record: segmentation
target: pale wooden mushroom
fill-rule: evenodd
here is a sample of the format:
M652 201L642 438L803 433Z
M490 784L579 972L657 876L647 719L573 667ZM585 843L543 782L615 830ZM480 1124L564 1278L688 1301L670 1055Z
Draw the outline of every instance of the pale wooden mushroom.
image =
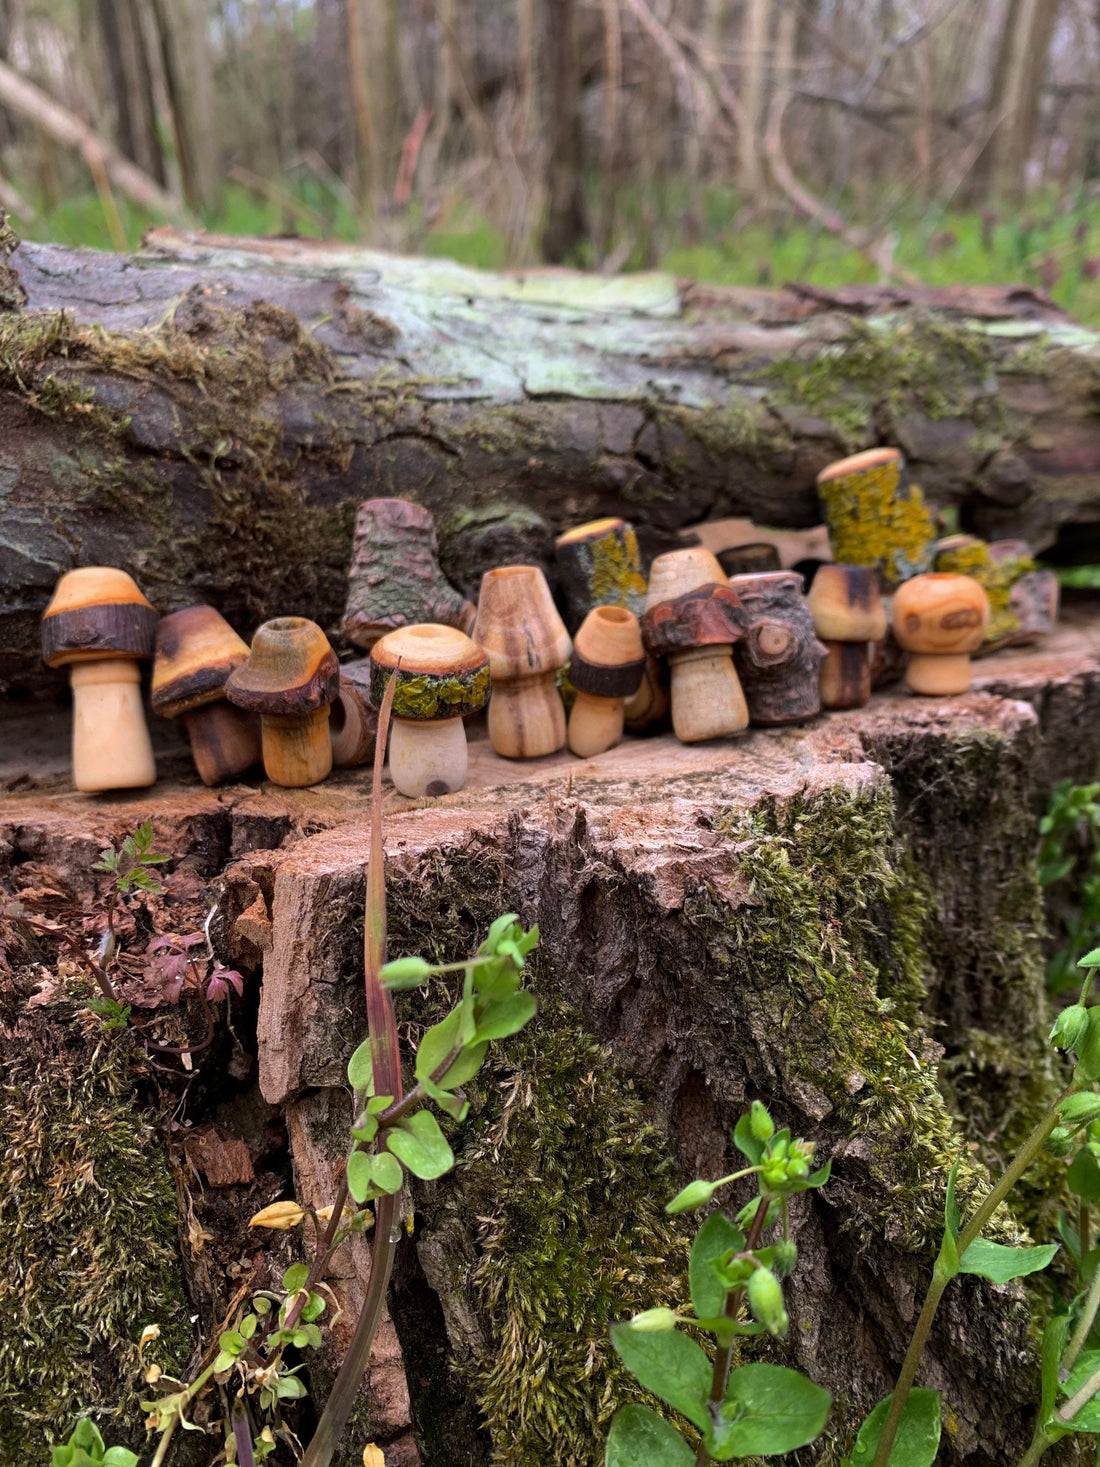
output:
M88 792L149 786L156 781L155 761L142 703L139 661L153 656L158 615L128 574L112 567L87 567L68 572L60 579L41 623L43 659L50 668L69 667L73 699L72 774L77 790Z
M260 714L263 761L269 780L284 787L304 787L320 782L332 771L332 750L329 729L329 707L338 691L339 664L321 628L304 617L285 617L266 622L255 632L249 658L232 672L226 683L226 696L235 706Z
M871 662L873 646L886 636L887 617L874 572L870 567L826 563L819 567L807 597L817 634L828 650L820 674L821 702L826 709L850 709L862 707L869 701L871 690Z
M619 743L623 737L625 700L637 692L642 681L646 660L637 616L623 606L597 606L590 611L576 635L569 675L576 692L576 698L568 720L568 743L573 753L586 758L605 752Z
M488 731L494 751L506 758L528 758L545 756L563 748L567 734L565 711L556 683L557 672L569 661L572 644L542 571L536 566L509 566L487 571L482 579L476 622L471 636L489 655L493 689L488 716Z

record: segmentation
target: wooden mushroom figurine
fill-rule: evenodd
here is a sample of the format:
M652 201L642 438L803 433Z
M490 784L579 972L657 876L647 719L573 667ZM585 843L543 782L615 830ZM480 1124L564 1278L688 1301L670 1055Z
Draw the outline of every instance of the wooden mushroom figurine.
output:
M852 709L864 706L870 699L873 644L880 642L886 635L887 617L874 572L870 567L825 563L818 569L807 598L816 631L828 651L820 672L821 702L826 709Z
M763 574L781 571L781 562L777 547L769 542L752 542L737 545L718 551L717 558L726 576L731 577L736 575Z
M920 488L910 483L902 454L896 448L883 447L866 450L828 465L817 477L817 491L828 525L833 556L839 563L869 566L876 571L881 589L889 590L917 574L930 570L936 533L934 519L924 502Z
M652 654L668 656L671 672L672 721L675 734L684 743L736 734L748 726L748 706L732 661L732 646L744 636L744 615L738 596L730 587L715 556L701 546L672 551L655 558L651 568L646 609L642 625L644 645Z
M199 604L163 617L158 624L151 694L152 709L162 718L182 720L198 774L205 785L211 786L241 774L261 761L260 725L255 716L228 703L224 689L229 674L250 656L248 646L213 607Z
M619 743L623 737L625 700L637 693L643 677L646 660L637 616L625 607L597 606L590 611L575 636L569 676L577 694L568 720L568 744L574 754L586 758L605 752Z
M911 653L904 681L915 694L950 695L968 691L971 681L970 656L980 648L990 616L989 600L983 587L969 576L946 573L928 573L910 579L899 588L894 597L892 614L894 633L900 645Z
M644 609L646 587L636 533L632 525L619 518L609 517L570 528L556 539L555 548L562 602L567 626L575 631L593 607L604 605L623 607L640 617Z
M556 683L557 671L569 661L572 644L542 571L536 566L508 566L487 571L482 579L473 640L489 654L493 690L488 712L488 731L494 752L506 758L528 758L546 756L564 747L567 733L565 712Z
M745 637L735 645L734 659L745 694L752 725L777 726L803 721L817 715L821 708L819 667L827 652L815 634L812 616L802 592L802 576L792 570L732 576L729 583L741 601L745 619Z
M371 652L371 699L376 708L380 707L390 678L396 678L388 751L390 778L399 792L409 797L438 796L459 791L466 780L468 755L463 716L481 710L489 700L491 686L488 655L460 630L439 624L422 624L391 632L377 642Z
M352 768L368 762L373 754L377 728L377 711L370 703L371 662L369 657L340 664L338 693L330 706L329 727L334 768Z
M444 623L469 632L475 613L473 605L449 584L439 564L437 538L432 514L419 504L393 497L365 500L358 508L354 532L352 558L348 576L348 598L341 627L351 643L369 650L382 635L401 626L422 623Z
M120 570L106 567L87 567L68 572L58 582L41 624L43 659L50 668L69 667L73 701L73 781L78 790L89 792L149 786L156 781L155 763L141 696L139 660L153 656L158 615L129 575Z
M312 621L299 617L281 617L265 623L255 632L249 658L231 673L225 685L227 699L237 707L260 714L263 762L269 780L284 787L302 787L317 783L331 773L332 751L329 729L329 707L338 691L339 663L322 630Z

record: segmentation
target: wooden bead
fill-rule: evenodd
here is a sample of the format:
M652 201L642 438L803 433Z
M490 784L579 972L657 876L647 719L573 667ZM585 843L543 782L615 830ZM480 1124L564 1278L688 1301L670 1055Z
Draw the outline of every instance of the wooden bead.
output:
M939 696L964 693L971 683L970 656L980 647L990 616L988 596L977 581L967 576L944 573L928 573L914 578L899 588L894 597L892 615L894 632L899 644L911 654L904 681L914 693Z
M897 448L873 448L828 465L817 477L818 493L829 529L832 552L837 563L867 566L875 570L881 587L887 590L931 568L935 531L933 516L925 505L920 489L909 482L903 457Z
M372 648L371 697L375 707L380 707L390 680L396 678L388 754L391 779L399 792L411 797L439 796L461 790L466 778L468 755L462 717L483 709L490 696L489 660L484 650L458 629L438 624L415 625L388 634Z
M482 579L473 638L488 654L493 688L488 717L488 730L493 749L507 759L541 757L563 748L567 734L565 711L556 684L557 671L569 660L572 642L558 613L543 573L535 566L511 566L490 570Z
M748 707L732 659L733 646L744 634L743 614L736 593L731 590L714 555L699 545L657 556L652 565L642 635L648 651L655 655L667 655L671 671L671 703L674 734L683 742L697 742L738 733L749 725Z
M248 660L233 670L225 684L226 697L236 706L260 714L263 762L269 780L284 787L302 787L318 783L332 771L332 750L329 729L329 706L338 692L339 664L321 628L305 618L287 617L266 622L256 631Z
M827 709L850 709L864 706L871 696L872 647L886 636L887 618L874 571L866 567L823 563L816 573L807 599L817 633L828 651L820 669L821 704Z
M589 612L576 636L569 678L576 689L576 698L568 720L568 743L573 753L585 758L605 752L619 743L623 737L625 700L637 692L644 673L645 657L638 620L632 612L623 607L599 606Z
M730 585L740 599L746 619L746 636L735 645L734 659L746 698L751 723L763 726L777 726L803 721L820 713L819 667L826 651L815 635L812 616L802 592L802 577L795 572L776 572L730 577Z
M76 789L86 792L145 787L156 782L155 764L141 697L139 659L152 657L158 616L129 575L111 567L87 567L66 573L59 581L42 620L43 658L50 667L69 666L73 698L73 776Z

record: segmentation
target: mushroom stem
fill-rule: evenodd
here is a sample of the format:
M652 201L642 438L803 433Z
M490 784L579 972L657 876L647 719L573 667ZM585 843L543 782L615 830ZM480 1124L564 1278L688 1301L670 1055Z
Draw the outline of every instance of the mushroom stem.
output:
M566 742L567 729L564 708L556 684L555 674L551 672L527 678L494 682L488 714L488 732L495 753L507 758L530 758L546 756L560 750Z
M261 761L261 740L260 729L255 716L230 704L222 697L215 701L183 713L182 718L191 748L194 764L202 782L209 787L243 773Z
M607 751L622 741L624 730L624 697L609 698L578 690L568 723L568 744L572 752L582 758L589 758Z
M905 675L905 684L914 693L933 696L955 695L967 692L971 685L971 661L969 653L938 654L911 652Z
M827 650L827 656L821 664L820 677L821 702L824 708L838 710L861 708L869 701L871 690L871 674L870 643L843 641L822 638L823 643Z
M76 789L86 792L142 787L154 785L157 771L142 702L138 662L114 658L75 663L70 668L73 697L73 776Z
M395 718L391 723L388 754L390 777L397 791L409 797L438 796L461 790L466 778L468 759L467 741L462 719L458 717L442 720L410 720Z
M675 735L682 742L697 742L738 733L748 726L749 716L745 697L732 660L732 645L715 644L670 654L672 719Z
M332 749L329 731L329 706L325 704L315 710L293 715L261 715L262 751L265 770L269 779L280 786L293 788L313 785L325 779L332 770Z
M637 692L624 703L624 723L633 733L642 732L664 717L669 707L669 695L660 666L655 658L647 655L641 683Z

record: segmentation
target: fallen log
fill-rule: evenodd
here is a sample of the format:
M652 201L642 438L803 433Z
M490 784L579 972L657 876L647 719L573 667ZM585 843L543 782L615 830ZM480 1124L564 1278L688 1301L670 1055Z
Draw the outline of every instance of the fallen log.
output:
M355 504L368 496L409 496L437 514L444 570L468 596L486 565L512 556L547 564L555 532L597 514L631 518L647 554L669 546L684 525L735 513L775 527L816 524L815 472L840 453L884 441L900 443L932 502L958 505L964 526L986 536L1022 536L1040 548L1100 520L1100 427L1095 406L1097 338L1029 288L721 290L651 274L608 279L550 270L494 275L447 263L298 240L239 240L156 229L134 257L23 243L13 249L3 281L0 336L0 689L57 688L39 663L37 622L57 575L74 565L102 561L129 569L162 612L206 598L247 635L269 614L305 613L333 626L342 610Z

